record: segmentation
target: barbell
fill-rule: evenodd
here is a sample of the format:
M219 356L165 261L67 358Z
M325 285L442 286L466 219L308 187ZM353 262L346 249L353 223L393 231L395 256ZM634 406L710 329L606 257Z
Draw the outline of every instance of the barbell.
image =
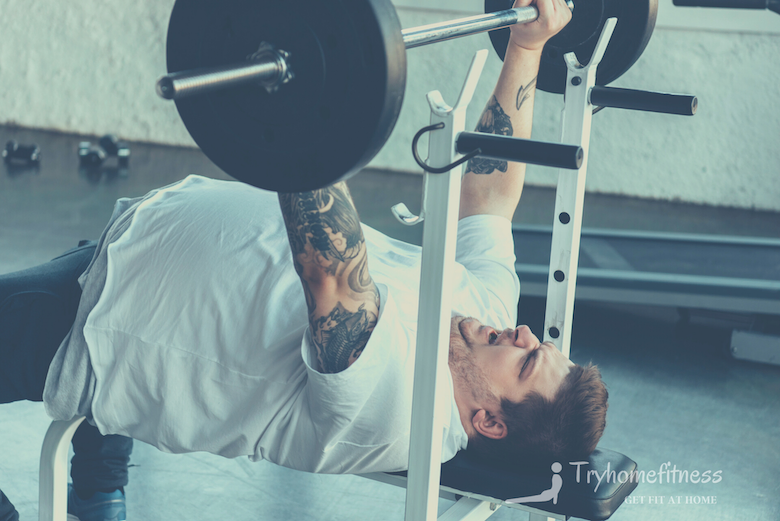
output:
M513 0L485 0L486 14L403 30L390 0L291 1L265 0L176 0L170 19L167 38L167 75L158 80L157 91L161 97L174 100L183 122L199 147L218 167L237 179L257 187L282 192L310 191L343 180L358 172L379 152L395 126L403 101L406 79L406 49L487 31L502 60L508 42L510 25L535 21L539 17L536 7L512 9ZM657 0L578 0L570 24L545 46L537 86L546 91L563 93L567 74L563 55L574 50L580 60L587 63L606 19L618 16L618 27L598 72L597 83L604 86L623 74L638 59L654 30Z

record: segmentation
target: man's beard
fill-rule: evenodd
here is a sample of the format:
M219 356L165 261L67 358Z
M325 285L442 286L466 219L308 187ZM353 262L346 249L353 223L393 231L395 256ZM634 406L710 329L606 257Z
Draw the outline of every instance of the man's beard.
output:
M489 382L484 373L476 364L471 347L461 337L457 324L453 320L450 338L448 363L455 383L471 393L473 398L479 403L487 401L498 401L497 397L491 392Z

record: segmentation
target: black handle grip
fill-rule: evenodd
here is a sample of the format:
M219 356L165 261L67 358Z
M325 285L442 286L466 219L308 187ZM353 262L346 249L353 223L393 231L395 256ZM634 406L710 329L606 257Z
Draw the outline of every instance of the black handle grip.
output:
M591 88L590 99L592 104L601 107L607 107L690 116L696 113L698 106L698 101L695 96L652 92L599 86Z
M673 0L673 5L678 6L707 7L716 8L729 8L752 9L766 9L768 6L768 0Z
M560 168L576 170L581 167L584 156L583 148L579 146L528 140L507 136L470 132L462 132L457 136L456 149L460 154L466 154L480 148L481 152L477 157L483 157Z
M718 8L758 9L767 9L776 13L780 14L780 0L673 0L674 5L679 6L711 7Z

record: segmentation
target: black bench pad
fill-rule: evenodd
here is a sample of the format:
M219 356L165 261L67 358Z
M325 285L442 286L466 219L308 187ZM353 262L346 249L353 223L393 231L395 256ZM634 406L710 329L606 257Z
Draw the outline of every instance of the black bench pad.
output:
M554 505L552 501L524 503L525 505L548 512L595 521L605 520L610 517L637 486L636 480L629 477L638 469L636 463L622 454L604 449L597 449L587 460L587 464L580 465L579 480L577 474L577 466L563 461L561 475L563 484L558 496L558 502ZM441 467L441 485L463 492L503 500L537 495L551 488L553 470L543 473L531 473L520 470L508 470L485 465L468 456L466 451L462 451Z

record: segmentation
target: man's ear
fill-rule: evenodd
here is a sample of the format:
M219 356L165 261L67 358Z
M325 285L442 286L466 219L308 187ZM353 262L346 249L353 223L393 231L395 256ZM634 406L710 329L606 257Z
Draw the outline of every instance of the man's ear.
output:
M506 437L508 433L505 423L497 416L492 414L484 409L481 409L476 412L472 418L472 424L475 430L480 434L488 438L497 440Z

